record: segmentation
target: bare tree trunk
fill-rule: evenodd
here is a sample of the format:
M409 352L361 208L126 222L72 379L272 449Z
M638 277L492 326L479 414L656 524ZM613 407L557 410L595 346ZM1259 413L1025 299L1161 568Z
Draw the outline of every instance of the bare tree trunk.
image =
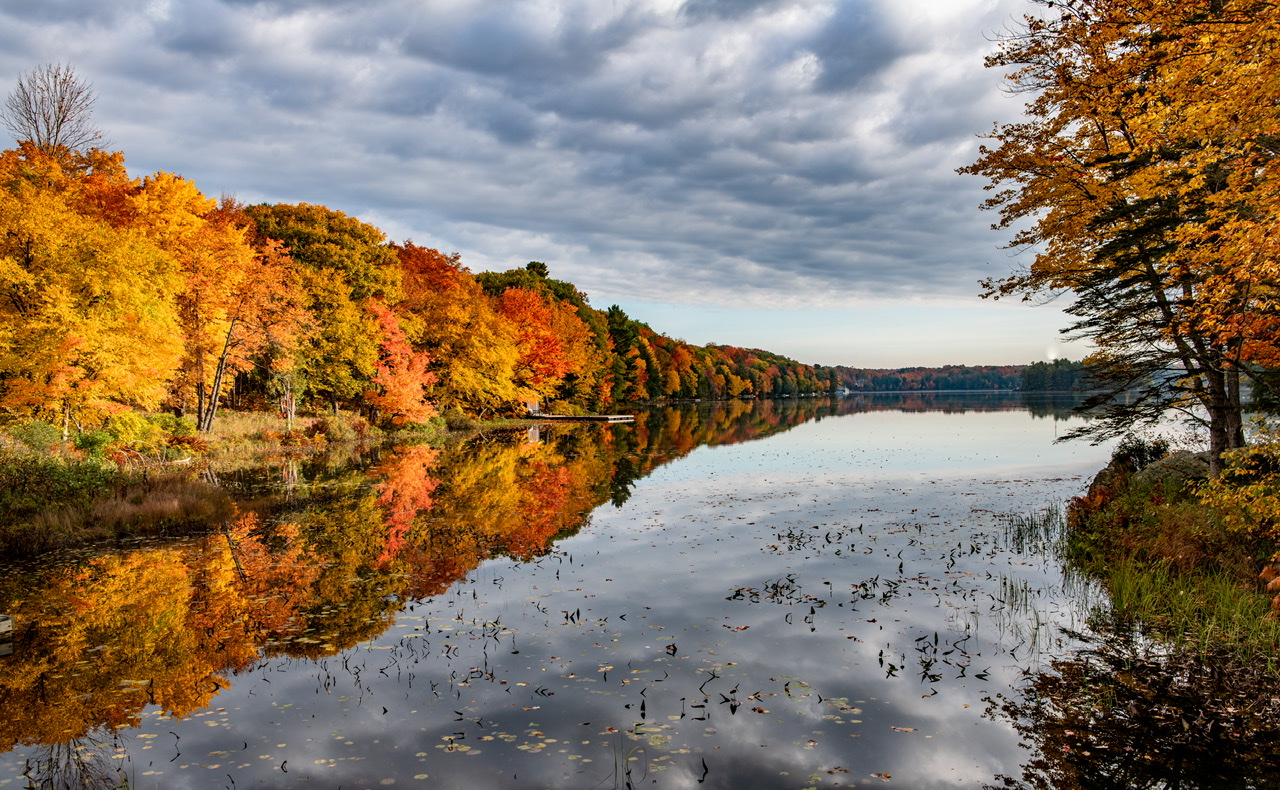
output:
M196 411L197 429L202 431L205 418L205 405L206 397L204 384L200 382L195 383L196 399Z
M215 372L212 387L206 401L205 407L199 411L199 429L202 433L211 431L219 403L221 386L224 379L230 350L237 321L234 317L230 323Z
M1229 420L1227 427L1229 448L1234 449L1244 448L1245 442L1243 423L1243 406L1241 398L1241 374L1238 368L1233 368L1227 372L1227 396L1230 407Z

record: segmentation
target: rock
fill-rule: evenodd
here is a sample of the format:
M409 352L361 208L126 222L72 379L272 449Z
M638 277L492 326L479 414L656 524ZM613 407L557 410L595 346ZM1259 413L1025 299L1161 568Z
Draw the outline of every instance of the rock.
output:
M1099 471L1093 479L1087 489L1088 496L1093 497L1102 496L1109 498L1118 490L1124 487L1130 475L1129 470L1113 461Z
M1209 475L1210 463L1210 454L1206 452L1193 453L1185 450L1180 450L1169 454L1135 473L1132 479L1135 485L1159 486L1166 491L1173 491L1183 488L1188 482L1206 479Z

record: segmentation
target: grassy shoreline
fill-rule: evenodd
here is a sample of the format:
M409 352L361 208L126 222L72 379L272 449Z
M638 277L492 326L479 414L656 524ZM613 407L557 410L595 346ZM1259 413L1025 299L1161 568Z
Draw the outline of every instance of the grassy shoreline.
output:
M64 443L52 425L26 423L0 431L0 558L15 559L102 540L197 533L215 528L233 516L236 507L226 492L210 481L217 473L283 458L302 459L336 453L349 455L393 440L441 442L451 435L443 418L420 430L384 433L354 414L300 418L291 426L281 417L268 413L226 411L208 434L197 434L190 422L171 418L133 418Z
M1160 452L1136 453L1133 444L1121 446L1108 466L1098 474L1087 492L1067 504L1060 552L1073 567L1100 581L1110 595L1113 616L1178 649L1205 656L1226 652L1241 661L1262 662L1270 673L1280 672L1280 620L1274 614L1272 599L1258 576L1280 546L1266 533L1229 529L1219 511L1201 501L1202 476L1195 470L1196 458L1189 452L1156 457Z
M463 440L481 431L522 429L537 422L523 419L474 420L458 414L444 414L427 425L397 430L382 430L353 413L300 417L291 425L274 413L225 410L211 432L198 435L190 421L165 415L146 417L133 415L69 442L62 441L61 432L48 424L30 423L0 427L0 559L15 559L98 541L154 536L181 536L215 529L234 516L235 506L226 492L213 482L218 474L283 459L348 458L387 444L407 442L439 445Z

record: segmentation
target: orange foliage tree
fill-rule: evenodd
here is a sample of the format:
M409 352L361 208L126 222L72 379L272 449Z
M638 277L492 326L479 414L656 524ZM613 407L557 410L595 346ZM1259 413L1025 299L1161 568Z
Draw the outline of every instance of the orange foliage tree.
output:
M380 359L376 366L372 381L379 388L366 393L366 400L377 409L390 416L390 421L397 425L408 423L425 423L438 412L426 399L426 391L436 380L436 376L427 369L430 359L425 353L413 351L395 314L378 300L369 300L366 307L375 318L381 330Z
M535 397L548 398L572 367L567 355L565 342L554 329L555 313L564 308L551 302L537 292L523 288L508 288L496 300L496 308L513 326L519 351L516 367L516 382L525 391Z
M443 409L456 408L470 413L481 414L506 407L518 399L514 375L518 352L512 325L497 313L477 281L462 265L458 255L445 255L436 250L406 242L402 245L392 245L398 256L402 270L403 300L397 307L405 331L413 345L431 356L430 370L436 374L438 380L428 388L429 397Z
M0 153L0 334L0 409L23 416L60 418L64 429L130 406L153 408L160 402L182 351L175 298L182 285L176 261L159 245L136 227L114 225L113 212L136 186L124 171L122 156L96 151L53 159L25 142L17 149Z

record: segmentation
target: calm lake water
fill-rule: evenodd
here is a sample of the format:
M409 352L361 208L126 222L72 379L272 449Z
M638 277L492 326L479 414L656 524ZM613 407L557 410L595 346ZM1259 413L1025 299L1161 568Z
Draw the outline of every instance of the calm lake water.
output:
M1037 739L1042 729L1020 706L1039 680L1059 677L1091 638L1091 617L1106 601L1008 521L1075 496L1107 459L1107 448L1053 443L1067 424L1050 403L1028 406L1015 396L882 396L853 399L714 404L648 411L632 426L571 425L485 436L453 450L405 447L307 463L286 460L191 482L227 491L242 515L221 532L201 537L68 553L4 569L0 607L18 623L0 670L0 786L400 788L849 787L967 788L1014 785L1023 775L1067 776L1054 762L1063 746Z

